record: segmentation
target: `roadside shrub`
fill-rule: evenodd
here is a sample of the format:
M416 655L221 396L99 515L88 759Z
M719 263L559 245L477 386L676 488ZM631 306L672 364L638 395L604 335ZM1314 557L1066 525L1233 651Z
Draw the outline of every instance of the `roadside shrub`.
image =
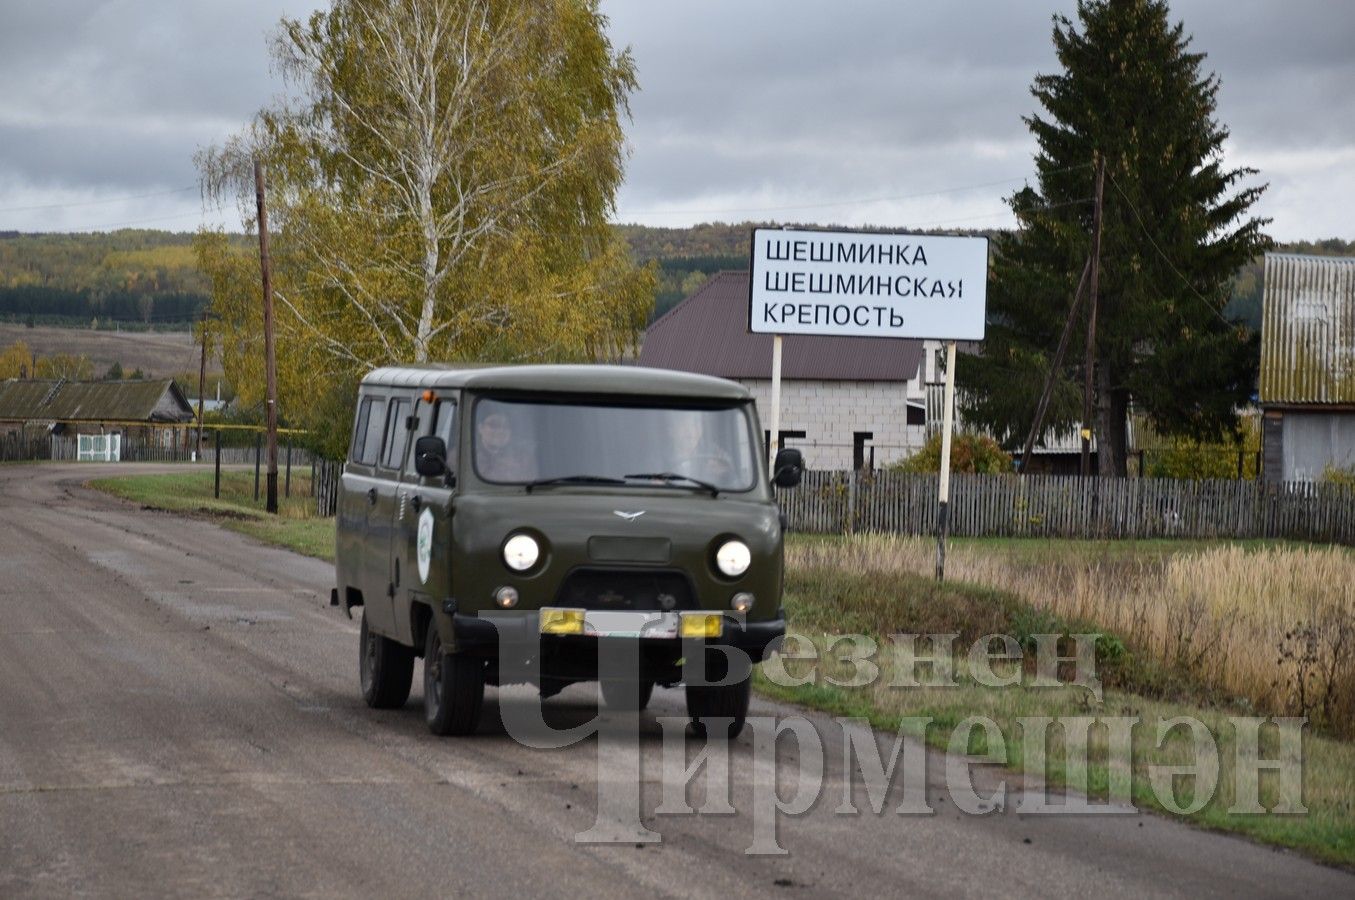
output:
M962 432L953 436L950 457L951 472L958 473L1000 474L1013 472L1014 468L1012 459L992 437L970 432ZM898 471L917 473L934 473L940 470L942 436L939 432L927 439L922 448L911 456L889 468Z
M1328 464L1323 473L1322 478L1323 482L1351 488L1355 488L1355 465L1344 468Z

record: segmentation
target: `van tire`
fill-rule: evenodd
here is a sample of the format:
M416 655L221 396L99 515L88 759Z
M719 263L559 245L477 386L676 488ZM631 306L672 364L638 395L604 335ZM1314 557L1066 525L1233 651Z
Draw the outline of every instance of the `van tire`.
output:
M750 704L751 688L751 674L733 684L708 686L686 685L686 702L693 732L699 737L720 736L708 727L707 719L728 719L726 737L731 740L737 737L743 729ZM707 653L707 677L713 680L722 680L726 675L728 668L723 652Z
M380 709L392 709L402 707L408 699L411 689L415 654L413 649L370 631L364 609L360 626L359 671L362 696L369 707Z
M608 708L623 711L637 711L645 709L650 701L655 683L649 679L641 679L637 681L600 681L601 694Z
M485 684L485 660L462 653L446 653L436 624L430 624L425 645L424 670L424 701L426 722L431 732L438 735L466 735L476 731L482 707Z

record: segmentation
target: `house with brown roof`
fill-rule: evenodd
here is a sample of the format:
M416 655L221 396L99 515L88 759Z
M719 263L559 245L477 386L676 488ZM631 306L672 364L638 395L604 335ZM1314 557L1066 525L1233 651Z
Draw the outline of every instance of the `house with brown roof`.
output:
M144 445L172 447L176 433L166 425L194 421L192 406L172 379L90 382L36 379L11 379L0 382L0 436L29 440L47 435L120 434L125 439L134 438Z
M783 337L780 445L799 447L811 469L841 469L883 466L914 453L926 439L927 383L936 379L936 342L877 338L789 335ZM749 272L725 271L713 275L704 285L652 324L646 333L637 364L712 375L740 382L754 394L764 427L769 425L773 335L749 333Z

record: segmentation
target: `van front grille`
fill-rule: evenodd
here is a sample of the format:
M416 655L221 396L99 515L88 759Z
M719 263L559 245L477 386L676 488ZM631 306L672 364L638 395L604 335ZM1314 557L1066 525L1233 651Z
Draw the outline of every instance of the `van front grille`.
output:
M669 570L617 570L584 568L574 570L566 578L556 598L556 605L576 608L651 611L689 610L697 608L695 593L686 574Z

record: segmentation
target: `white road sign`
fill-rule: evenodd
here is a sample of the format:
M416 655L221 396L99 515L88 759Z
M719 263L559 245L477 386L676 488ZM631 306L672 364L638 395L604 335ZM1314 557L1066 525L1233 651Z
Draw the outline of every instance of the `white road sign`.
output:
M758 228L753 231L749 330L757 333L977 340L984 338L988 238L887 233L841 232Z

